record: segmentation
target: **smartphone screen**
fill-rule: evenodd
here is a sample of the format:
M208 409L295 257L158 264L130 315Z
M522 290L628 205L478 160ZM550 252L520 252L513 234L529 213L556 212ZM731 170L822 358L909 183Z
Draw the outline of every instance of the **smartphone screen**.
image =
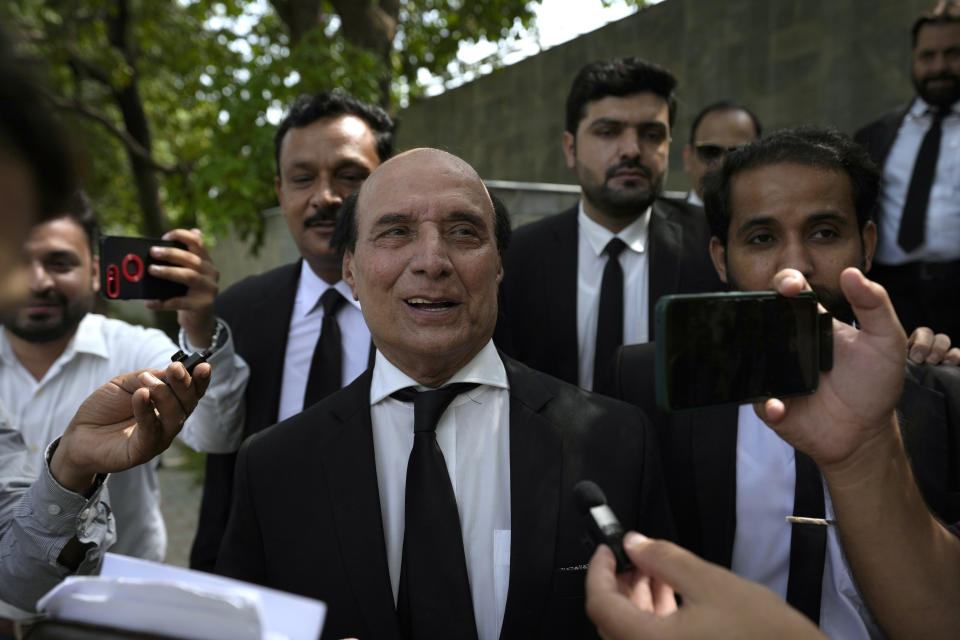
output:
M819 377L819 354L818 313L815 297L810 291L790 298L771 292L743 292L666 296L658 302L655 315L657 336L657 399L662 409L674 411L757 401L770 397L786 397L813 393L817 388Z
M125 299L166 299L186 295L187 285L151 276L148 267L152 264L168 265L171 263L151 258L148 250L153 246L166 246L186 249L185 244L175 241L167 241L156 238L100 236L100 291L102 296L110 300Z

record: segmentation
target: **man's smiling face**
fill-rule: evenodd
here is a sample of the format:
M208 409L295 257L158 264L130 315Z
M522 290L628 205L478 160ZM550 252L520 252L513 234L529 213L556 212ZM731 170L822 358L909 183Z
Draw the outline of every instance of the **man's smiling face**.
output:
M362 188L356 207L357 240L355 249L344 256L343 275L359 301L376 346L393 364L425 385L437 386L469 362L491 340L497 316L497 290L503 272L495 236L493 205L476 171L460 159L441 151L420 148L395 157L375 171Z

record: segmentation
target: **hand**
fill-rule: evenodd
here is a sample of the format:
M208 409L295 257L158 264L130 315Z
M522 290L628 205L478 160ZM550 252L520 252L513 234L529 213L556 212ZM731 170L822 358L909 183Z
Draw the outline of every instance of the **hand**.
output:
M178 310L178 324L185 330L192 347L203 348L210 345L216 324L213 305L218 289L219 272L214 266L203 242L202 234L199 229L188 230L176 229L164 234L163 239L179 241L186 245L186 250L171 247L155 246L149 250L152 258L169 262L178 266L150 265L150 275L184 284L188 287L186 295L165 300L147 301L147 307L156 310Z
M205 391L210 379L211 367L206 363L198 364L192 377L179 361L168 365L165 371L147 370L118 376L92 393L82 404L64 433L50 463L51 473L62 486L78 493L85 493L93 483L96 474L121 471L146 462L167 448ZM158 378L165 374L170 386Z
M784 400L773 398L754 405L757 415L794 447L810 455L825 474L831 466L841 466L866 443L881 434L886 436L895 421L894 410L902 391L906 356L906 338L885 290L879 285L870 281L856 268L847 268L841 275L841 288L856 316L861 329L833 320L834 367L830 372L821 373L818 390L812 395ZM809 285L797 270L784 269L775 276L775 288L784 295L792 297Z
M942 333L934 334L929 327L918 327L908 338L907 345L910 361L920 365L925 362L930 364L947 363L955 365L960 364L960 348L955 347L951 348L951 338L946 334Z
M703 637L715 639L776 637L781 640L823 638L814 625L765 587L738 577L725 569L705 561L670 542L649 540L631 531L624 539L624 548L636 568L629 574L615 574L615 561L610 549L601 545L592 557L586 580L586 613L595 623L601 636L607 640L659 640ZM674 588L683 595L683 605L677 608L673 592Z

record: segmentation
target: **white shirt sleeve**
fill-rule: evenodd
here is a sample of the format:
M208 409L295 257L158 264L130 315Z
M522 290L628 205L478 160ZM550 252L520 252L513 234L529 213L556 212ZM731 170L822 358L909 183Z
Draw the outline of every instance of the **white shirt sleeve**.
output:
M230 328L226 323L218 319L226 329L227 335L225 342L209 359L212 369L210 385L180 433L181 440L196 451L208 453L229 453L238 450L242 441L245 416L244 394L249 377L249 366L235 351ZM186 332L181 329L179 337L180 349L187 353L199 350L188 342Z

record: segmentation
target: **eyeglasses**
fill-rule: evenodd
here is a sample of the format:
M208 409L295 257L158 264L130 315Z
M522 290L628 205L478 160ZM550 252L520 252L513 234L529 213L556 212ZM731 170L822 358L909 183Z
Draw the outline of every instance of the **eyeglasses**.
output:
M705 163L712 163L720 159L728 153L738 150L743 146L726 146L709 143L695 143L694 147L697 154L701 161Z

